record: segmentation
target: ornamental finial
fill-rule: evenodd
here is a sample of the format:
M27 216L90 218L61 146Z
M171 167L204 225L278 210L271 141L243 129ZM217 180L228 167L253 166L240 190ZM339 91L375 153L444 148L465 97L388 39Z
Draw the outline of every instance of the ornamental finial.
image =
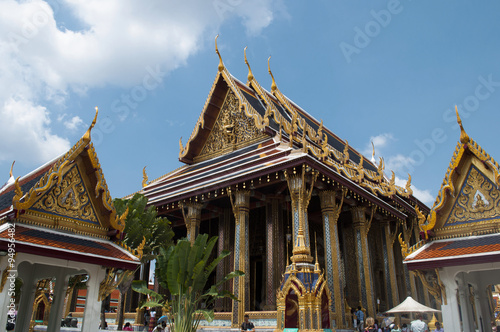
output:
M15 162L15 160L14 160L11 166L9 176L11 178L13 178L13 169Z
M254 78L254 77L251 70L249 63L247 59L246 53L247 45L244 49L244 55L245 63L248 67L249 71L248 70L247 82L248 80L247 84L249 84Z
M147 167L146 165L143 169L143 177L142 186L143 188L146 187L148 181L148 177L146 171L146 167Z
M372 148L372 152L371 161L374 165L376 161L375 158L375 149L373 141L371 141Z
M95 109L96 111L95 116L90 126L85 134L84 133L83 139L84 141L89 142L90 142L90 136L92 128L95 126L98 114L98 108L96 105Z
M215 50L219 58L219 60L218 71L221 72L224 68L224 64L223 64L221 56L218 49L217 42L217 38L219 37L218 33L217 36L215 38Z
M270 76L271 74L272 80L271 91L274 92L277 88L277 86L273 75L271 71L270 64L271 55L270 57L269 55L268 62L268 69Z
M455 106L456 113L457 117L457 121L460 127L461 132L460 136L460 140L462 144L467 144L469 141L469 137L466 133L463 127L461 119L459 115L457 106Z

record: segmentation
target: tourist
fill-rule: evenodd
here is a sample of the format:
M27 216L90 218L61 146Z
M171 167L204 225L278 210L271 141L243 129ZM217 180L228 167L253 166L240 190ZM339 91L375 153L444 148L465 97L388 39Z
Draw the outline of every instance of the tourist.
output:
M255 327L253 323L249 321L249 316L250 315L246 314L244 316L244 321L241 326L241 330L242 332L246 331L250 331L255 332Z
M166 332L166 323L167 322L163 321L162 321L160 326L160 324L155 327L153 331L154 332Z
M131 322L127 322L124 327L123 330L124 331L133 331L133 329L130 323Z
M399 326L399 324L396 329L396 324L393 323L389 325L389 331L392 332L400 332L402 331Z
M364 319L364 313L361 309L361 306L358 306L358 310L356 312L357 321L357 325L358 331L363 331L364 323L363 325Z
M404 323L401 328L401 331L403 332L407 332L409 331L408 328L407 324L405 323Z
M440 322L436 322L435 324L435 328L434 332L444 332L444 331L443 327L442 327Z
M411 322L411 324L410 328L411 332L429 332L427 324L422 320L423 318L422 314L421 313L417 313L416 318L416 320Z
M373 317L368 317L366 320L366 326L364 330L364 331L369 332L377 332L377 329L375 325L375 321Z

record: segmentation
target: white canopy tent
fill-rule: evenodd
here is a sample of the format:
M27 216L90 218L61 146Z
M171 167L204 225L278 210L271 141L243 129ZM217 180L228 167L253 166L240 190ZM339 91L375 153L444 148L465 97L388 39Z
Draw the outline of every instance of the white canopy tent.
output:
M404 301L395 307L387 311L386 313L398 313L427 312L439 312L441 311L430 307L428 307L416 301L410 296L408 296Z

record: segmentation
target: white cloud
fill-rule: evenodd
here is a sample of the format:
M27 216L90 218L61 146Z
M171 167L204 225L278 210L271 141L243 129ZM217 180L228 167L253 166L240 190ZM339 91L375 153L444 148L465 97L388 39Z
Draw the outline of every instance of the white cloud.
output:
M24 158L23 162L36 163L42 161L47 161L69 149L70 147L69 141L53 134L49 128L50 123L49 112L43 107L34 105L28 101L24 100L17 100L9 99L0 109L0 142L0 162L4 161L11 162L22 150Z
M429 206L433 204L435 200L435 198L430 192L430 190L422 190L416 187L415 187L412 183L411 188L413 191L413 195L418 199L425 204ZM402 179L396 176L395 181L396 185L400 186L404 188L406 184L407 180L408 179Z
M407 173L411 173L414 169L413 165L414 165L415 161L410 157L400 154L396 154L398 155L390 155L385 163L385 167L386 169L395 171L397 173L403 174Z
M382 134L375 136L371 136L370 138L370 142L368 142L364 149L363 148L362 154L366 156L372 156L373 149L372 146L372 141L375 148L375 153L376 157L381 155L381 150L385 147L392 141L395 139L391 133L382 133Z
M0 5L0 99L1 128L7 125L6 117L14 107L21 112L14 135L1 134L0 161L10 158L11 152L6 146L17 145L16 140L36 139L48 145L32 155L33 146L26 146L26 150L18 150L24 159L37 163L46 161L46 155L54 156L60 152L60 148L67 145L67 140L52 133L50 118L59 119L58 115L48 111L45 107L55 106L63 110L65 101L71 91L78 94L85 94L88 89L112 85L128 88L141 83L148 73L146 68L160 68L161 76L182 65L203 46L204 36L213 36L223 22L233 18L239 18L249 34L258 34L273 21L273 11L278 5L270 0L247 1L239 0L197 0L175 1L152 0L147 2L128 0L91 0L87 1L67 0L50 1L52 8L46 1L38 0L25 1L1 0ZM72 15L82 29L75 31L65 28L54 18L64 9L66 17ZM82 121L78 116L64 123L68 129L75 129ZM226 3L226 10L222 15L218 15L216 3Z
M64 124L66 128L70 130L74 130L78 128L80 124L83 124L83 120L78 116L73 116L69 121L65 121Z

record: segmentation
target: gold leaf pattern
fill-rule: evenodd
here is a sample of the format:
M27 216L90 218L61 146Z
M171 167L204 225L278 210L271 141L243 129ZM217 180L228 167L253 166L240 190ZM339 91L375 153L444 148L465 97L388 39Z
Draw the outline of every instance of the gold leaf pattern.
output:
M499 208L500 202L500 191L473 165L469 171L467 178L457 199L454 207L445 225L450 226L450 225L473 222L490 219L500 216Z
M210 134L199 156L194 159L197 161L205 160L237 149L244 145L266 137L255 125L253 119L246 116L244 112L240 107L239 101L235 94L229 89L225 100Z
M88 195L77 167L73 166L63 177L60 186L55 186L44 196L34 204L33 209L39 210L89 222L97 224L98 222L94 212Z

